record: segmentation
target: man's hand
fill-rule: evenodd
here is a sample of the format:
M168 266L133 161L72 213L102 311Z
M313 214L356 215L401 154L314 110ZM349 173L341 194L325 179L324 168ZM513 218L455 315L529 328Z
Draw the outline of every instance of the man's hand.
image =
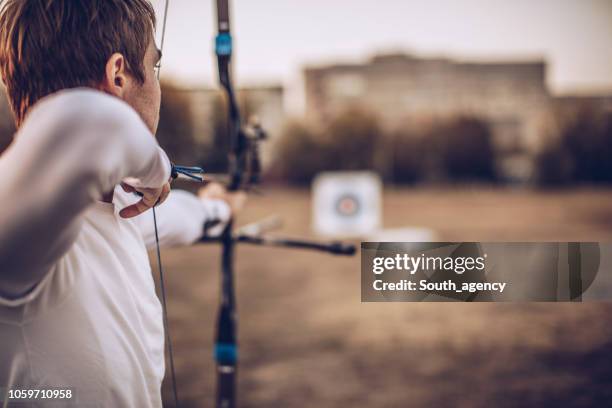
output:
M123 190L127 192L136 192L142 194L142 199L138 202L122 209L119 213L120 216L124 218L130 218L138 215L159 204L163 203L168 196L171 189L169 181L165 185L159 188L136 188L125 183L121 183Z
M242 209L246 201L246 193L241 191L229 193L220 183L210 183L198 191L198 196L203 199L219 199L225 201L230 208L233 216Z

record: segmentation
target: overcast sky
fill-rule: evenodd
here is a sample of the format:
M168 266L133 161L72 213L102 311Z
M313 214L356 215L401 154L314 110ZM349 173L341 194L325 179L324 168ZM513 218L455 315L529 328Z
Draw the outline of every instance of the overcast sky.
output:
M294 87L302 66L341 61L363 61L373 54L388 51L403 51L425 56L442 55L464 59L503 59L544 57L549 61L548 81L553 92L605 89L612 92L612 0L300 0L232 0L233 8L237 82L244 84L281 82ZM162 75L187 83L212 85L216 80L216 69L212 51L212 43L216 28L214 0L170 0ZM154 0L161 21L163 0Z

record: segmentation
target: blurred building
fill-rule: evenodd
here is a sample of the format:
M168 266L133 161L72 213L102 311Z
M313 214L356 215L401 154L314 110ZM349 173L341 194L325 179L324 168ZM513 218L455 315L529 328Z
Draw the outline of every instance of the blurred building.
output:
M263 86L243 88L238 91L237 96L245 122L251 117L255 116L268 133L269 140L262 144L261 150L263 165L269 163L271 154L271 146L279 135L285 119L284 102L283 97L284 93L282 86ZM211 136L214 130L215 121L219 120L220 114L226 112L225 100L220 90L209 88L191 88L187 89L177 89L173 91L183 93L189 100L191 117L195 140L202 145L212 143Z
M402 54L379 55L364 64L344 64L305 68L306 115L312 120L325 120L350 106L358 106L377 113L385 126L391 128L404 125L419 117L435 118L462 115L474 116L486 121L492 130L495 148L501 173L510 178L525 179L532 173L530 153L538 143L538 139L554 100L546 85L546 62L542 60L479 62L465 62L442 58L421 58Z

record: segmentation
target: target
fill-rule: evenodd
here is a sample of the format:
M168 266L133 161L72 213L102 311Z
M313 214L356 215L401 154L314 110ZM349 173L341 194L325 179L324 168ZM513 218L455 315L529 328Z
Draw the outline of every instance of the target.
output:
M313 227L317 233L330 236L365 236L377 230L380 226L381 199L382 185L380 178L373 172L327 172L319 174L313 184Z
M337 202L336 206L336 210L340 216L347 217L351 217L356 215L359 213L360 207L359 198L353 194L347 194L340 197Z

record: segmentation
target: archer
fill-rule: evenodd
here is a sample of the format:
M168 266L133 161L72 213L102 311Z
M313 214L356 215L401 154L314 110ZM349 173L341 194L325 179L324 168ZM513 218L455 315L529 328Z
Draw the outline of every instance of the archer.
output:
M202 225L213 218L222 220L217 229L222 230L243 197L228 193L217 185L202 191L203 199L184 192L170 192L171 163L154 138L158 122L161 94L155 69L162 55L154 43L155 14L148 0L6 0L0 10L0 69L18 129L11 147L0 157L0 202L0 334L0 386L9 389L71 388L81 405L117 407L161 407L161 385L164 374L164 331L161 305L156 295L147 253L156 244L150 209L158 204L159 242L164 246L190 244L202 237Z

